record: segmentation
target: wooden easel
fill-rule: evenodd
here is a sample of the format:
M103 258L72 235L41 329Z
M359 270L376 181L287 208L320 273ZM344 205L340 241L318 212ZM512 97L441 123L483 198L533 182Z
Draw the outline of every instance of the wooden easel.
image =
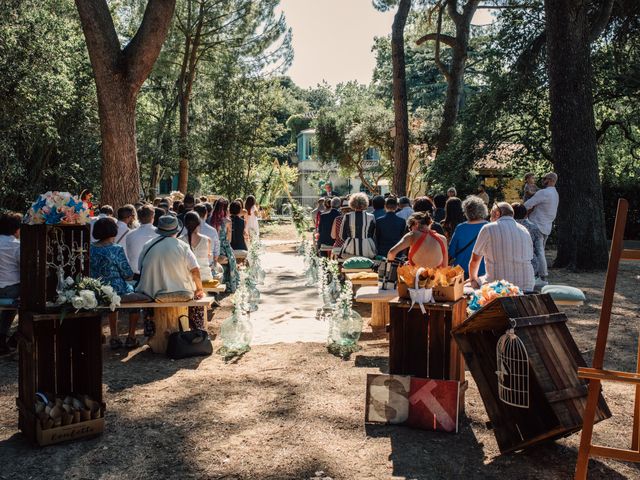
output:
M603 295L602 307L597 336L592 368L578 368L578 377L589 380L587 403L583 417L583 425L576 469L575 479L586 479L589 458L594 456L640 463L640 346L638 351L636 372L632 373L606 370L602 369L610 322L613 301L620 260L640 260L640 250L623 249L623 241L628 209L628 201L620 198L618 204L608 266ZM631 449L623 449L600 446L591 444L594 420L602 380L622 382L635 385L635 395L633 429Z

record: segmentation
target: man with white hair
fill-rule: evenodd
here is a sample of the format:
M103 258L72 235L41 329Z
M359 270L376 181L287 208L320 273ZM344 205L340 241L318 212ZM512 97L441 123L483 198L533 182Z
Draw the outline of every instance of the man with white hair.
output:
M447 196L448 198L457 197L457 191L455 187L450 187L447 191Z
M557 174L553 172L549 172L542 177L542 182L545 188L539 190L528 200L523 204L529 212L528 219L537 226L543 235L543 244L546 248L546 242L552 230L553 224L556 217L559 201L559 196L555 186L558 178ZM548 269L546 259L543 253L540 258L538 269L540 278L545 281L548 274Z
M478 235L469 264L469 275L472 288L479 288L482 284L501 280L505 280L519 287L526 293L534 290L534 272L531 261L534 255L532 239L526 228L515 221L513 208L507 202L498 202L491 210L491 222L482 227ZM487 274L483 277L477 276L482 258L484 258Z

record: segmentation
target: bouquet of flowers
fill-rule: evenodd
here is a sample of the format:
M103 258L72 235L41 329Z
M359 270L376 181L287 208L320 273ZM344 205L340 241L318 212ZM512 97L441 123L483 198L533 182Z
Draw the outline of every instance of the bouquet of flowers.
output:
M68 192L53 192L49 191L39 196L29 209L24 222L31 225L38 224L46 224L50 225L63 224L79 224L83 225L89 223L92 213L88 204L77 197Z
M57 292L58 296L55 303L60 306L70 304L77 311L82 309L87 310L93 310L100 306L108 306L112 312L120 305L120 297L110 285L105 285L98 279L80 276L75 280L70 277L67 277L62 288Z
M469 313L473 313L489 303L496 298L501 297L522 295L522 292L520 288L504 280L500 280L485 284L479 289L475 291L468 304L468 309Z

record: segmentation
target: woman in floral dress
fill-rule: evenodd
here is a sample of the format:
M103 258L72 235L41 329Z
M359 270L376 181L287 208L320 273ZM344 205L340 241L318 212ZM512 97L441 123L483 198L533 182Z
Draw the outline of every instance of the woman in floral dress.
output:
M231 221L228 214L228 210L229 202L225 197L219 198L214 206L210 219L210 225L218 231L220 240L220 252L219 263L222 256L227 258L224 274L224 281L227 293L234 293L238 287L240 278L236 260L230 244L231 234Z

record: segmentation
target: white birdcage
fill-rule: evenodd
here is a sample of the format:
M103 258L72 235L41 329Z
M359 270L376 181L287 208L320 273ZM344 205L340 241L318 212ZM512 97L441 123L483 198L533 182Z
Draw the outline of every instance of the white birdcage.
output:
M515 333L514 328L510 328L506 333L499 338L496 348L498 385L498 392L500 400L505 403L512 406L522 408L529 408L529 368L528 355L525 347L522 341Z

